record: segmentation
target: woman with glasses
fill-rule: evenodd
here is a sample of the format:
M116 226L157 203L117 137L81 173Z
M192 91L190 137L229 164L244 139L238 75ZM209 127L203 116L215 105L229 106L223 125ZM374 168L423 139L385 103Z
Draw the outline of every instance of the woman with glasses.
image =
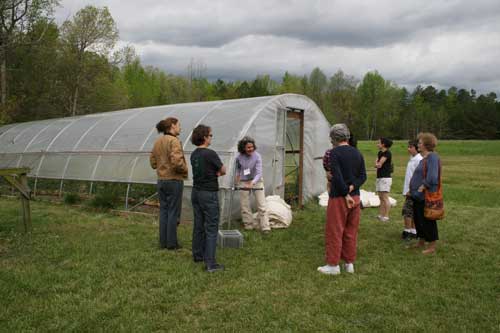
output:
M428 247L421 252L425 255L431 254L436 252L436 242L439 238L438 232L437 221L428 219L424 216L425 200L425 191L433 192L437 192L440 186L441 180L441 164L439 156L434 151L437 145L437 139L433 133L420 133L418 136L418 150L423 158L419 163L412 176L409 187L411 196L413 203L413 217L419 240L414 248L423 248L428 241Z
M212 141L213 136L211 128L200 124L193 131L191 139L192 143L198 147L192 152L190 160L192 165L193 179L193 187L191 197L194 217L192 243L192 253L194 262L205 262L207 272L215 272L224 270L224 266L216 262L216 250L219 222L219 218L218 177L225 175L226 169L216 152L208 148Z

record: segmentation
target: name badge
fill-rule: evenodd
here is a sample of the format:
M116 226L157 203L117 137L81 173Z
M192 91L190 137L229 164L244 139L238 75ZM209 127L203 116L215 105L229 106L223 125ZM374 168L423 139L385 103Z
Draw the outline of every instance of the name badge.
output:
M246 176L250 175L250 173L251 173L249 168L243 170L243 174Z

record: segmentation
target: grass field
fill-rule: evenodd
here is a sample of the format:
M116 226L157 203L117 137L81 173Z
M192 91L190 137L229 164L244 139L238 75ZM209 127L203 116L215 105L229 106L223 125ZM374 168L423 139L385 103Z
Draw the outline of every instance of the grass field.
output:
M218 250L218 260L226 265L226 272L211 275L203 272L201 264L192 263L190 249L191 225L181 225L179 230L184 249L174 253L158 250L157 245L157 223L150 217L121 217L62 205L34 202L32 206L34 232L26 237L20 234L18 201L0 197L0 331L203 331L365 331L500 332L500 176L500 142L468 141L443 142L438 147L443 163L443 176L447 218L439 223L440 239L437 255L427 257L406 248L399 238L402 227L400 215L401 201L391 212L391 222L383 225L375 220L376 209L363 209L358 246L358 256L355 275L322 276L315 269L324 263L323 243L324 209L313 203L295 214L292 226L286 230L279 230L266 237L254 232L245 232L245 246L241 249ZM396 142L392 150L395 162L393 197L399 200L407 159L405 142ZM375 174L371 167L376 155L375 143L362 141L359 146L370 170L365 189L373 191Z

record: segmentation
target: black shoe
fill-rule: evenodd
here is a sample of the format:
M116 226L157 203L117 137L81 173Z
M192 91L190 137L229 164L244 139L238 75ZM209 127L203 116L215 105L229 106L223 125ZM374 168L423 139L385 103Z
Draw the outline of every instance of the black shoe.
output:
M407 232L408 231L403 231L401 237L402 240L409 240L410 238L411 233Z
M195 263L204 262L204 259L202 258L193 258L193 260Z
M224 265L220 264L215 264L209 267L207 266L205 270L210 273L221 271L224 271Z
M182 246L179 244L175 245L177 246L171 247L167 247L167 250L173 251L177 250L182 249Z
M409 233L409 239L416 239L414 240L418 239L417 235L413 233Z

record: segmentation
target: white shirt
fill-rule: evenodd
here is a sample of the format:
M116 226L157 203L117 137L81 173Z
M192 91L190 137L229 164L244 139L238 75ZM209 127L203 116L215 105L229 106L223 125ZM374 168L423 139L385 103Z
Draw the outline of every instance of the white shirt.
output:
M415 156L411 157L407 164L406 172L404 182L403 191L403 195L407 195L406 194L409 190L409 186L411 178L415 170L419 163L423 158L420 154L421 153L417 153Z

